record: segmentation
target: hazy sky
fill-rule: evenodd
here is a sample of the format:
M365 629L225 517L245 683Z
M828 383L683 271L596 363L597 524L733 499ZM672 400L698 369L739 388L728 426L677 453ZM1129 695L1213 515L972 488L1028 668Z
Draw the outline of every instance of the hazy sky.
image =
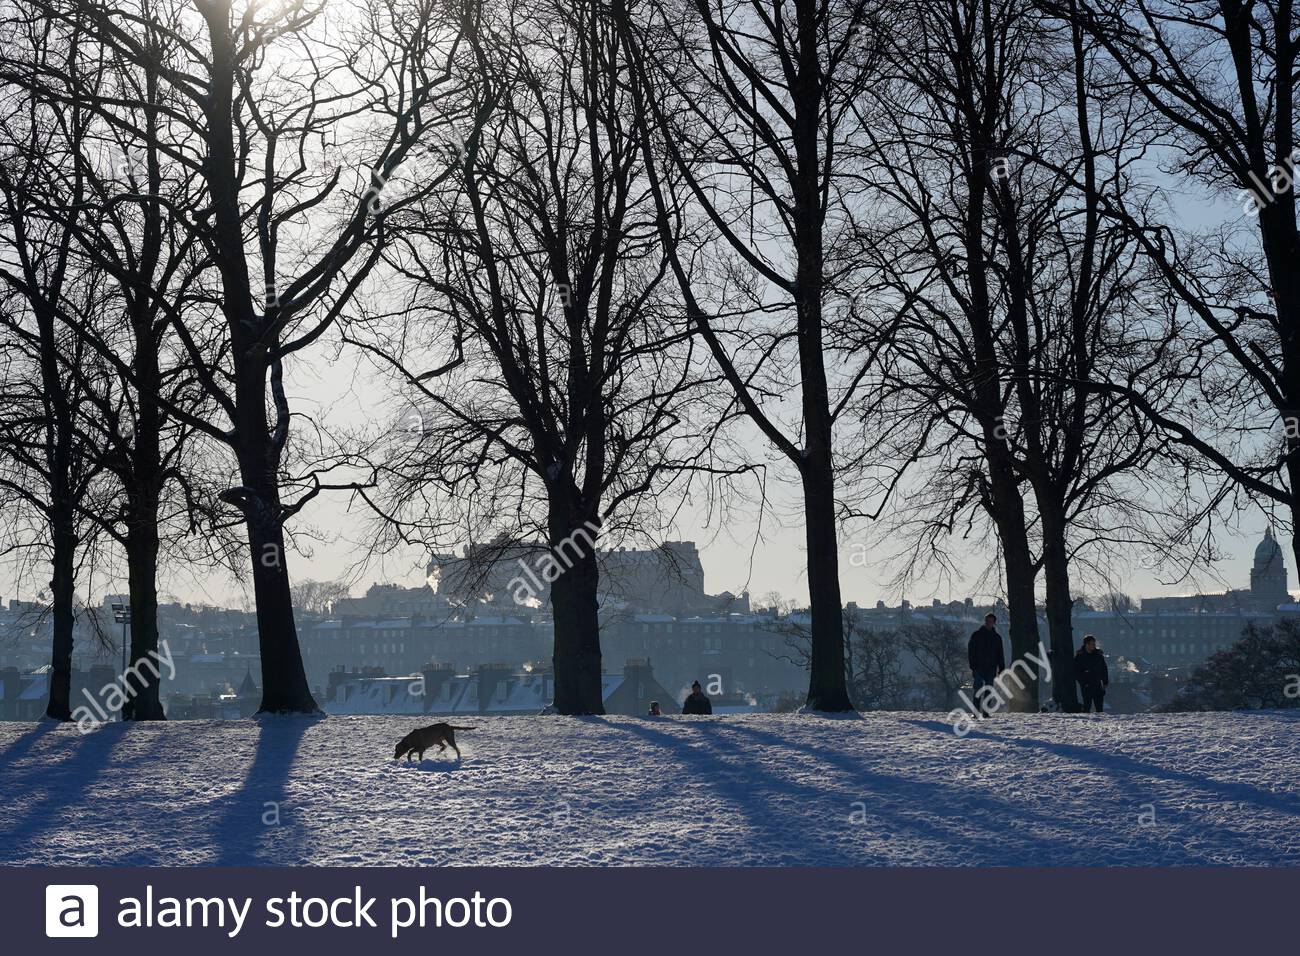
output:
M756 518L733 514L724 529L692 527L689 513L675 537L695 540L701 549L708 592L749 590L756 599L776 590L789 599L806 600L802 530L794 488L779 487L763 520L761 538ZM343 497L320 497L293 521L293 529L316 528L327 540L308 543L311 555L291 554L289 560L292 579L349 580L356 595L374 581L421 583L427 555L417 551L369 558L367 566L359 567L365 556L366 525L359 512L349 513ZM291 400L295 411L324 414L332 421L347 423L389 421L394 411L386 387L347 354L332 364L319 358L310 367L300 362L290 372ZM873 605L879 599L895 605L901 594L888 584L898 569L885 563L867 544L867 534L845 533L841 547L841 577L844 600ZM915 604L929 603L933 598L993 597L994 582L979 580L994 552L995 542L968 542L957 547L959 577L948 581L934 574L902 594ZM1254 514L1241 517L1239 528L1221 533L1220 544L1228 556L1219 567L1199 575L1199 589L1208 591L1247 586L1254 548L1264 530L1264 518ZM251 607L251 598L225 575L195 575L193 568L173 566L163 559L161 591L180 600ZM1118 555L1113 577L1118 588L1136 597L1194 591L1198 584L1184 581L1170 587L1148 570L1128 567ZM13 572L6 567L0 577L0 596L15 597ZM1103 590L1096 582L1079 582L1075 591ZM1294 563L1283 541L1291 583L1296 582ZM94 587L96 600L111 587L105 582ZM17 596L31 597L33 587Z

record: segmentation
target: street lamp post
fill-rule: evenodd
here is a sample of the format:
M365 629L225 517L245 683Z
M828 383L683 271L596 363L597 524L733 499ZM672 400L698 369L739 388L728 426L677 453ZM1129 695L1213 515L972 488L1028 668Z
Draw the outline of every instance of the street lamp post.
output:
M110 606L114 615L114 620L122 625L121 657L122 661L122 679L125 686L125 676L127 668L127 628L131 618L130 604L114 603ZM124 706L119 712L119 719L124 721Z

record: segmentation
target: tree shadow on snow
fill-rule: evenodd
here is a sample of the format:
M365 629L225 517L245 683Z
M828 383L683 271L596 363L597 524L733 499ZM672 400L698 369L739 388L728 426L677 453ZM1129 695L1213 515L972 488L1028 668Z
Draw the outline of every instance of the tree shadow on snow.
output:
M743 723L727 724L727 731L750 737L768 749L783 749L803 754L842 773L845 778L835 799L861 802L864 814L878 821L879 831L964 847L972 854L960 862L982 864L1051 865L1061 860L1077 860L1080 847L1091 831L1090 826L1063 820L1055 815L1036 812L1009 798L1000 798L962 784L959 780L927 780L868 769L861 760L832 747L818 747ZM826 789L810 788L824 801L828 796ZM1015 819L1015 830L1009 830L1005 822Z
M45 736L52 730L63 725L62 723L50 718L44 718L39 721L30 729L26 731L12 741L0 754L0 778L7 774L14 764L24 756L38 740Z
M1029 812L1009 800L1001 800L953 783L919 780L876 772L838 752L808 746L744 724L718 721L694 741L637 723L613 725L673 751L686 765L680 778L669 782L674 788L684 785L709 787L731 810L741 813L765 846L762 863L783 862L825 865L890 864L898 857L869 860L845 838L870 825L872 833L920 841L967 847L970 853L961 862L990 863L1031 860L1008 848L1008 840L1023 843L1023 852L1037 862L1078 857L1079 840L1061 820ZM766 770L738 740L744 734L766 749L798 750L850 777L834 787L827 786L825 774L816 774L814 784ZM792 801L803 807L820 807L816 816L781 811L782 804ZM1009 835L1002 826L1013 815L1032 833ZM861 801L871 824L853 824L854 802ZM691 721L690 730L704 729ZM732 758L719 761L720 753Z
M24 812L7 812L5 825L0 826L0 847L27 849L43 835L68 823L75 826L76 820L68 821L93 793L95 783L112 761L113 750L136 725L130 722L113 722L102 725L90 733L81 734L37 765L16 773L9 772L20 754L53 728L66 726L55 721L43 721L6 751L0 770L4 777L0 780L6 804L10 807L26 805ZM147 759L152 753L146 752L115 764L121 766ZM60 862L55 853L44 861L51 866ZM4 850L0 850L0 862L5 862ZM75 732L75 723L66 727Z
M1052 753L1074 761L1091 765L1105 772L1133 793L1132 779L1143 777L1188 785L1214 794L1224 801L1250 803L1260 808L1300 816L1300 797L1273 793L1252 785L1218 781L1203 775L1164 767L1115 752L1101 752L1086 745L1054 742L1048 740L1002 737L972 729L966 736ZM952 735L951 726L936 721L908 720L904 722ZM1135 791L1145 801L1149 796L1149 791Z
M218 801L220 811L208 835L210 844L216 851L216 856L209 865L222 866L256 865L271 862L290 864L295 862L307 835L300 808L288 801L286 785L305 734L321 717L268 715L256 719L258 735L254 757L238 790Z

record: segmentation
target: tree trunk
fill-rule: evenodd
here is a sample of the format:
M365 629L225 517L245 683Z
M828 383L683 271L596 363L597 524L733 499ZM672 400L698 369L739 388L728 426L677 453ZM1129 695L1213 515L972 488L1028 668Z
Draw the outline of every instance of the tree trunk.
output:
M163 413L158 396L161 386L159 347L152 334L153 313L140 305L147 302L148 289L136 289L137 306L131 313L132 326L136 345L133 363L137 379L137 411L127 472L128 524L125 547L127 555L131 617L130 622L130 669L133 676L122 683L129 696L123 707L123 719L162 720L166 718L160 701L161 667L157 653L159 649L157 579L159 549L159 502L163 480L161 473L161 437ZM151 272L156 252L156 228L149 228L145 256Z
M124 685L130 695L124 706L123 719L146 720L164 720L165 716L160 700L161 666L158 659L157 590L156 576L159 547L156 504L151 510L146 504L133 522L126 543L131 616L130 625L130 680L124 679Z
M274 433L268 419L267 398L268 374L280 343L272 328L278 316L261 315L255 305L246 251L233 127L236 63L230 0L201 5L212 47L211 88L206 100L208 154L204 174L212 199L215 256L222 278L222 306L230 333L235 384L235 430L232 443L240 468L243 485L223 497L241 507L247 526L255 596L263 690L260 713L321 713L307 683L295 626L283 533L284 512L279 493L279 465L289 426L289 412L282 394L273 388L277 419Z
M833 476L827 459L816 468L810 460L803 471L804 508L806 528L808 582L810 599L811 635L810 681L806 704L810 710L829 712L853 710L853 705L846 685L843 615L838 568L838 551Z
M993 502L993 516L1002 546L1006 579L1008 611L1008 634L1011 642L1011 665L1037 651L1039 644L1034 587L1035 573L1026 528L1024 505L1004 442L994 434L988 434L985 441ZM1037 712L1039 695L1037 667L1032 667L1032 677L1026 680L1023 690L1013 680L1006 685L1011 693L1010 710L1017 712Z
M263 694L258 713L320 713L307 681L296 629L283 529L284 511L278 490L280 447L268 426L265 399L265 369L248 350L237 364L236 400L239 425L234 439L243 484L231 497L243 510L248 537L254 590Z
M566 520L551 520L551 557L558 562L561 572L551 584L554 633L553 661L555 680L554 706L559 713L567 715L603 714L602 669L598 612L598 567L594 547L588 545L579 527Z
M1059 503L1050 499L1050 492L1037 495L1039 511L1043 529L1044 567L1046 590L1046 611L1051 643L1051 675L1052 695L1062 711L1071 713L1080 710L1073 670L1074 643L1072 625L1073 600L1071 595L1068 552L1065 539L1065 520Z
M832 418L823 347L823 290L825 274L822 145L825 80L820 54L821 6L813 0L796 0L797 73L791 87L794 115L791 133L795 174L791 179L796 266L794 296L796 306L805 445L799 467L803 486L811 624L811 663L807 706L812 710L834 712L854 709L846 684L843 611L838 573L838 537L836 524Z
M286 559L278 489L273 483L259 482L261 486L245 484L249 494L246 500L245 513L252 566L263 693L259 713L320 713L307 681L296 630ZM244 481L249 482L251 476L245 470Z
M73 516L70 508L55 507L51 519L51 528L53 541L52 598L52 619L53 633L51 667L48 692L47 716L62 721L71 720L71 681L73 648L75 563L76 542Z

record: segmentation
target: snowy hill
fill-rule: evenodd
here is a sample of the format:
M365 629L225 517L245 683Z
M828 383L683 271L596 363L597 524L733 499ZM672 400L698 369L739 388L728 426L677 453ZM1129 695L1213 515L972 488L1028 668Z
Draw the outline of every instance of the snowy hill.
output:
M479 729L458 734L463 763L444 756L408 766L391 760L396 740L423 721L417 718L349 717L106 726L83 737L72 725L0 723L0 863L181 865L302 864L1090 865L1300 863L1300 713L1077 717L997 716L960 740L938 714L867 714L856 720L787 715L660 719L524 717L466 718Z

